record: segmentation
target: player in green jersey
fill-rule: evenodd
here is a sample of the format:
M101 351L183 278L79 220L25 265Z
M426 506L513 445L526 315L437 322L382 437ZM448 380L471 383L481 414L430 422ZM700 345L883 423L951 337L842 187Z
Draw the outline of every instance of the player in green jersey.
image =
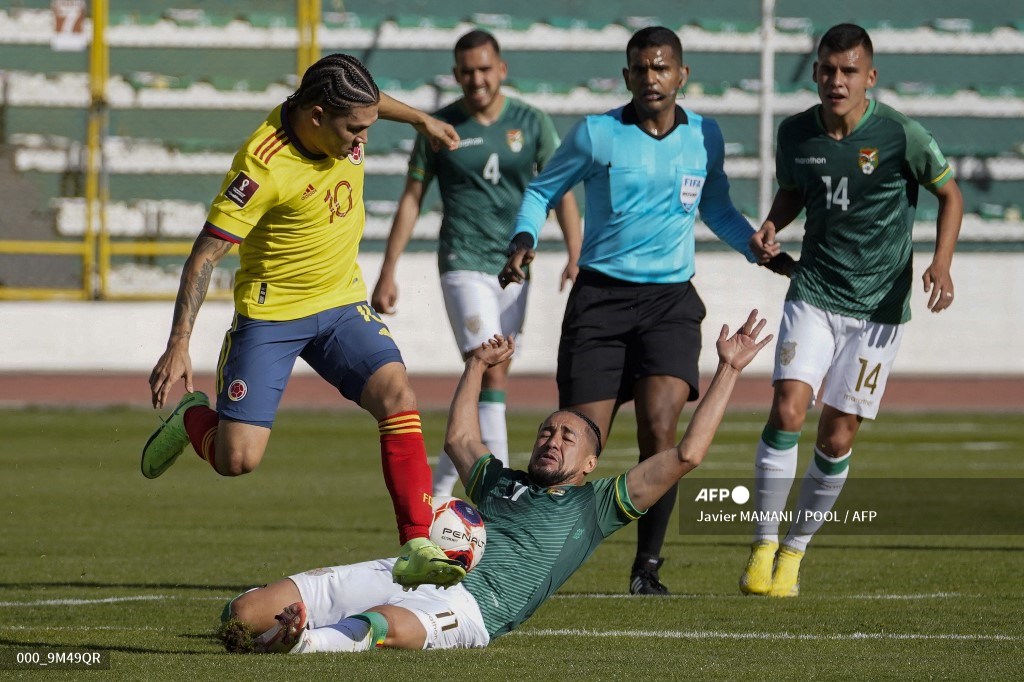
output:
M389 580L391 559L312 570L239 595L225 610L224 638L230 649L253 648L251 633L264 633L255 639L255 650L299 653L361 651L380 646L411 649L482 647L520 625L581 566L607 536L639 517L682 477L700 464L709 449L740 372L773 337L758 339L766 323L754 310L732 337L724 325L717 340L718 370L677 445L644 460L618 476L585 481L599 461L601 436L596 425L581 413L561 409L541 423L526 472L503 468L481 439L477 397L485 370L508 360L514 349L513 340L496 337L470 354L451 407L445 447L488 527L485 556L462 583L447 590L428 585L406 593Z
M922 186L938 198L939 209L934 255L922 278L931 312L946 310L955 297L950 268L963 214L963 202L952 171L929 132L918 123L866 95L876 80L870 36L858 25L842 24L830 28L821 39L813 69L821 104L785 120L779 128L775 163L779 188L766 221L751 240L752 247L774 244L777 232L806 210L805 235L785 304L776 352L773 405L755 456L755 502L761 519L781 517L797 467L797 442L809 408L821 388L821 408L813 457L802 481L793 522L780 546L778 522L765 521L755 526L754 543L739 585L744 593L788 597L799 594L799 568L807 543L823 523L814 520L833 507L847 477L854 439L864 418L874 419L910 312L909 302L912 285L912 235L919 190Z
M495 334L510 335L522 332L529 282L502 289L496 277L505 264L507 247L525 187L550 158L560 143L552 121L544 112L500 92L508 71L495 38L485 31L474 30L462 36L455 45L453 75L462 88L464 96L435 113L436 117L453 125L462 138L458 150L433 150L422 135L418 136L410 160L407 181L395 215L379 277L370 302L379 313L393 314L398 297L396 265L412 234L428 185L436 176L444 208L437 256L444 302L455 338L463 357ZM509 362L487 370L479 398L484 439L494 455L507 465L508 455L505 415L505 399ZM562 274L562 283L575 280L581 235L579 211L571 193L567 193L555 211L567 245L570 259ZM450 495L458 476L448 457L442 452L434 472L433 494Z

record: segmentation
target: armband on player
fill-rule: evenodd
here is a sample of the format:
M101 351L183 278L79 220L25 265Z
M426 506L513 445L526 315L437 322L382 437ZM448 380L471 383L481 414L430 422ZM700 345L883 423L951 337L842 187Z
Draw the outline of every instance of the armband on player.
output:
M506 251L506 255L510 257L518 251L523 250L529 251L534 249L534 239L528 232L520 232L515 234Z

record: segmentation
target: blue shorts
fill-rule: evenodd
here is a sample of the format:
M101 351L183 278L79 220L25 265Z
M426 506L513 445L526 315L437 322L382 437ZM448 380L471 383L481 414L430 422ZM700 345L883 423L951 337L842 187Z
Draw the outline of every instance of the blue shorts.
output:
M297 357L301 357L322 377L348 399L358 403L365 384L374 372L387 363L402 362L402 357L387 327L367 302L330 309L307 317L289 321L272 321L258 320L236 314L231 328L225 336L219 360L217 410L221 418L270 428Z

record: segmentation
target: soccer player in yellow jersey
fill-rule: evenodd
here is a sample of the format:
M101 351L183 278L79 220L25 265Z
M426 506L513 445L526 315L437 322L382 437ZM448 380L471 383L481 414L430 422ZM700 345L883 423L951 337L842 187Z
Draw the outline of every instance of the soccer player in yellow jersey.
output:
M365 285L356 258L365 220L363 200L364 152L368 130L378 117L409 123L435 143L454 148L459 138L452 127L380 93L369 71L352 56L337 54L323 58L306 71L297 91L272 111L237 153L182 272L168 345L150 375L153 406L162 408L175 381L184 377L187 394L142 449L142 474L152 479L170 467L188 443L219 475L236 476L254 470L264 455L279 402L297 357L301 357L342 394L378 419L384 477L393 501L403 548L392 577L405 588L425 584L452 586L466 574L460 565L450 560L428 539L431 481L416 403L399 351L388 330L366 300ZM194 390L188 342L213 269L234 244L239 244L240 265L234 291L236 313L220 353L216 411L210 408L207 396Z

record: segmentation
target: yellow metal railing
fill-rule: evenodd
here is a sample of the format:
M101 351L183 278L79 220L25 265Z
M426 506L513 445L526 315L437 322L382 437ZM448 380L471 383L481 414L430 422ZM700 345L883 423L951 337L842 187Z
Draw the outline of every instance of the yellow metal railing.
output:
M79 241L0 240L0 255L72 256L80 258L82 267L81 288L37 288L0 286L0 300L155 300L174 299L174 293L137 293L112 291L110 287L112 260L116 257L149 257L188 256L192 247L191 241L144 241L112 240L107 220L109 190L104 166L103 151L108 129L109 107L107 100L107 85L109 78L109 52L106 34L109 17L108 0L91 0L92 33L89 51L90 98L86 136L85 198L86 210L84 235ZM296 0L297 28L297 64L299 75L320 57L318 29L321 19L321 0ZM231 291L211 291L207 299L230 299Z

